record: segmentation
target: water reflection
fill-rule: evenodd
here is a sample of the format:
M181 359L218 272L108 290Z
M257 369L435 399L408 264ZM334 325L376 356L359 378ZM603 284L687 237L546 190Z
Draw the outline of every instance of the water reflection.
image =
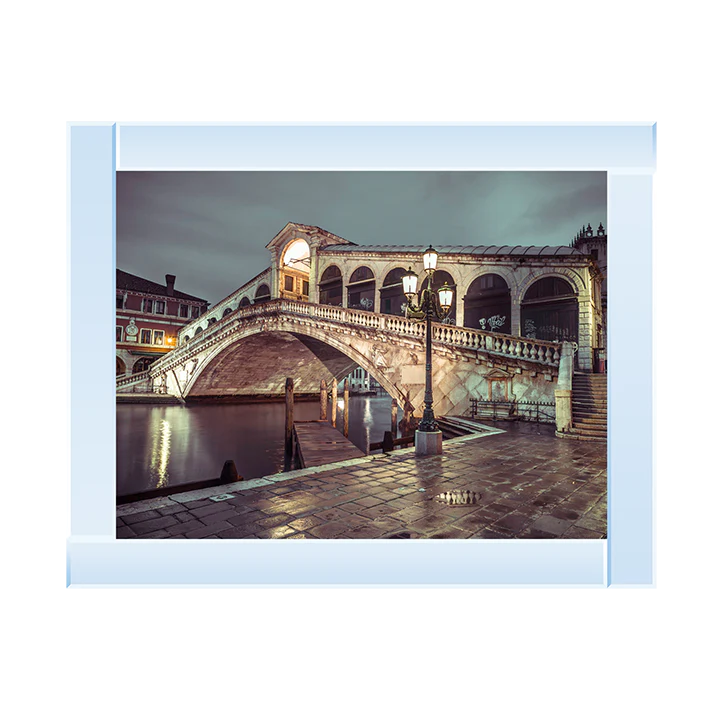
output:
M283 437L284 436L284 404L254 404L250 405L217 405L191 406L118 405L116 410L117 428L117 492L123 494L218 477L226 460L233 459L245 480L284 471ZM380 442L390 423L390 398L386 395L375 397L351 397L349 401L349 438L359 448L365 450L369 442ZM318 418L319 408L316 402L296 402L295 419L309 420ZM342 429L343 409L340 403L337 415L337 428Z

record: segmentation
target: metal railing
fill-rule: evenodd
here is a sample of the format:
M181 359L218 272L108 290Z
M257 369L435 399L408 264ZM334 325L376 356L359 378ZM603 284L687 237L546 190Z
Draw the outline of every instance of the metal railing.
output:
M470 399L470 414L473 419L477 417L488 419L518 419L543 423L555 423L555 402L530 401L522 400L518 401L484 400Z

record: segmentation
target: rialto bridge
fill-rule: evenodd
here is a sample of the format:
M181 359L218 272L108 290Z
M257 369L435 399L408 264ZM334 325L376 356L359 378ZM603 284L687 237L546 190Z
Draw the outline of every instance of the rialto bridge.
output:
M421 415L424 386L423 326L404 317L406 301L400 279L409 266L421 274L421 256L429 241L420 239L420 246L360 246L317 227L288 223L268 244L271 266L179 331L177 347L153 364L149 371L155 389L185 398L256 394L283 394L285 377L293 377L300 392L318 391L320 380L341 379L357 367L363 367L409 412ZM446 282L455 289L455 302L445 322L434 326L434 370L435 413L464 414L471 398L553 402L563 340L577 343L576 365L582 370L592 370L595 349L604 345L600 271L594 258L569 246L444 246L434 243L439 255L434 287Z

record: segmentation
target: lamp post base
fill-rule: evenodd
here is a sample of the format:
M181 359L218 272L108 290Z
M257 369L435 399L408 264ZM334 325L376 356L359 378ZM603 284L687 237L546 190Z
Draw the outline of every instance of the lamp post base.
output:
M434 455L442 453L442 431L428 432L420 432L418 429L415 433L415 455L420 456Z

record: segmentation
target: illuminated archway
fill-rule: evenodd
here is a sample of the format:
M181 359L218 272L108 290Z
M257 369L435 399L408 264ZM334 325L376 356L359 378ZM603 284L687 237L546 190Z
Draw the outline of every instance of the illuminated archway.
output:
M281 257L281 265L279 281L279 297L297 300L308 301L309 293L310 249L308 243L302 239L295 239L286 246Z

